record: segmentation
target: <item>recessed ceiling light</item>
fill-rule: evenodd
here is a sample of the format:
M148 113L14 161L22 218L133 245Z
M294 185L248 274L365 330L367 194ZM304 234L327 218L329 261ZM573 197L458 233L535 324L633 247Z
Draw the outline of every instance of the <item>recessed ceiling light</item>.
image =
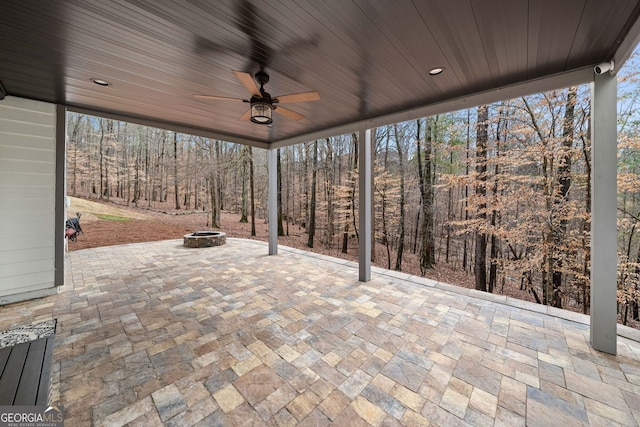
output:
M433 76L441 74L444 70L444 67L436 67L429 70L429 74Z
M89 80L96 84L102 86L108 86L112 85L107 81L103 79L96 78L92 78Z

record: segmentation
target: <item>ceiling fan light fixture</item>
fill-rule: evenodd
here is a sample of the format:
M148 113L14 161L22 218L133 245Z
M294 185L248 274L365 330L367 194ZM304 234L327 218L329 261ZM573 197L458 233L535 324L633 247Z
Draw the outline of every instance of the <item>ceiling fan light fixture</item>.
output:
M268 103L258 101L260 102L251 102L251 115L250 120L255 123L259 124L268 125L272 123L272 114L273 110L272 106Z

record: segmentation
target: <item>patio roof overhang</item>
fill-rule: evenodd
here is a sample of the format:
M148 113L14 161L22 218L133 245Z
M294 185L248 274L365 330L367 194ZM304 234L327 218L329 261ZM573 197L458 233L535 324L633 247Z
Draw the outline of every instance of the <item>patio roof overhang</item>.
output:
M619 66L628 58L640 35L640 0L538 0L364 1L287 1L279 2L138 0L106 2L100 0L60 1L6 0L2 2L3 23L0 27L0 77L9 95L56 103L75 110L266 148L287 145L359 129L363 124L372 127L590 81L594 64L613 59ZM266 90L275 95L318 90L322 100L286 105L306 118L297 121L277 115L271 127L240 120L248 104L196 99L194 94L249 98L246 88L234 77L233 70L255 73L262 67L272 76ZM428 72L435 67L444 67L444 73L433 77ZM91 79L107 80L109 86L98 86Z
M0 30L0 78L8 95L58 104L58 110L69 109L269 149L269 254L277 254L276 210L276 157L274 148L354 131L360 132L359 164L360 280L370 280L371 220L371 131L374 127L593 81L592 128L593 191L592 206L592 266L591 332L594 349L616 353L616 196L616 160L615 75L594 76L593 65L613 60L619 70L640 40L640 0L421 0L284 1L277 2L137 0L107 2L100 0L3 0ZM272 76L267 88L272 95L318 90L322 100L292 104L291 110L306 117L300 121L278 116L271 127L240 120L248 104L196 99L193 94L248 98L247 90L231 71L256 72L263 68ZM64 222L64 149L56 150L56 224ZM56 278L63 272L63 238L56 235ZM64 114L58 114L55 139L64 147ZM445 70L435 77L428 72L437 66Z

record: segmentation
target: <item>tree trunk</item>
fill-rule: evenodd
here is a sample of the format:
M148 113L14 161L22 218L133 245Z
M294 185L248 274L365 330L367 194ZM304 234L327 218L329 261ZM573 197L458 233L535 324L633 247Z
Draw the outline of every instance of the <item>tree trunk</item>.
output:
M178 167L177 143L178 142L177 133L174 132L174 187L175 207L176 211L180 209L179 196L179 190Z
M134 173L134 183L133 198L131 201L137 208L138 202L141 189L140 180L140 166L142 151L142 143L138 139L138 144L136 152L135 168Z
M402 261L404 249L405 231L405 178L404 155L404 151L398 133L398 127L395 123L394 128L396 147L398 154L399 166L400 184L399 205L400 215L398 227L398 244L395 270L401 271L402 267Z
M355 199L356 181L354 178L354 173L358 167L358 142L356 133L351 133L352 155L352 165L348 172L348 179L350 187L348 204L345 215L346 215L342 243L342 253L347 253L348 247L349 232L350 226L349 222L356 202Z
M309 211L308 239L307 247L313 248L314 242L315 231L316 223L316 201L317 173L318 151L318 147L317 140L313 142L313 152L311 162L312 173L311 186L310 213Z
M103 187L104 167L103 144L105 134L104 123L104 119L99 119L100 132L99 147L99 176L100 182L99 186L100 190L99 195L99 199L103 198L104 185Z
M216 181L215 172L210 175L209 180L209 187L211 210L211 227L216 228L220 228L218 217L219 212L218 211L218 204L216 186Z
M219 159L217 156L218 152L218 147L219 141L216 140L213 145L213 148L210 144L210 157L215 168L209 175L209 191L210 195L211 217L211 227L216 228L220 228L219 217L220 219L220 211L219 213L220 206L218 186L217 179L218 179Z
M249 166L249 176L250 198L251 220L251 236L256 236L255 217L255 200L254 187L254 166L252 148L251 146L248 146Z
M282 177L281 154L281 150L280 147L277 151L277 201L278 205L277 218L277 222L278 236L284 236L283 218L282 205Z
M185 172L186 180L184 198L184 206L187 211L191 208L191 183L193 182L194 189L196 185L195 173L192 178L192 175L189 171L191 166L191 160L193 148L193 140L194 139L190 138L187 147L187 157L185 165Z
M496 233L499 212L496 206L498 205L498 187L500 170L498 161L495 161L492 191L492 199L493 199L490 223L492 231L491 233L490 260L488 287L488 292L493 293L497 284L498 256L498 239ZM501 142L501 137L502 127L507 128L507 125L503 119L503 115L504 111L501 106L496 129L496 152L495 157L500 158Z
M632 319L637 321L640 320L640 312L639 301L637 296L639 291L637 281L635 285L635 293L636 297L631 301ZM636 263L635 272L636 278L640 276L640 246L636 255Z
M303 225L304 228L308 229L309 225L310 214L309 205L310 196L309 173L310 143L306 141L303 145L302 155L304 159L303 164L303 191L304 195L303 200L303 209L304 214Z
M445 262L448 264L450 261L451 239L451 230L452 228L451 223L453 220L453 203L454 199L453 192L453 185L448 185L447 194L448 192L447 203L447 220L445 228L446 235L445 238ZM453 150L450 148L449 160L450 170L453 171Z
M555 231L554 239L555 247L554 268L552 277L553 289L553 293L551 297L551 305L558 308L562 308L562 273L563 261L561 256L557 252L562 248L566 235L568 220L568 215L564 213L566 204L569 200L569 193L571 186L571 181L572 153L574 134L574 113L578 87L574 86L568 89L563 126L563 150L558 168L558 181L560 188L560 192L559 196L555 198L556 210L561 211L559 225Z
M147 202L148 207L152 207L152 171L150 165L151 160L150 157L151 148L149 142L151 138L150 137L149 132L147 132L145 140L145 192L144 192Z
M484 229L486 225L486 185L488 130L488 122L489 118L487 105L478 106L477 121L476 163L477 181L475 188L475 192L479 200L476 216L480 223L480 227L477 231L475 246L475 289L486 292L487 288L486 253L487 246L486 233Z
M108 147L106 150L106 155L107 159L105 162L105 177L104 182L105 182L103 191L103 195L106 200L109 201L110 195L110 191L109 170L109 162L108 160L111 154L111 151Z
M381 196L381 221L383 241L387 256L387 269L391 269L390 248L388 234L386 208L387 202L386 191L387 183L385 182L381 191L380 190Z
M75 114L76 119L73 123L71 135L70 140L74 145L72 169L73 169L72 194L74 197L77 193L77 167L78 145L78 138L79 130L82 120L83 116L79 114Z
M285 175L287 179L286 178L285 185L285 198L283 208L284 221L286 224L285 235L289 237L289 225L291 216L289 211L290 203L290 189L294 182L291 178L291 164L292 162L290 157L291 149L287 148L285 152L286 154L286 171Z
M434 267L435 263L435 247L433 213L434 192L433 191L433 136L434 124L437 125L437 115L435 120L430 117L426 119L424 154L422 154L420 138L421 122L417 120L417 155L419 184L421 195L421 236L420 267L422 276L426 275L426 270Z
M224 181L224 159L222 153L222 148L223 142L219 140L215 140L216 156L215 167L216 165L216 186L218 202L218 214L217 219L218 225L220 222L220 217L221 213L224 208L225 204Z
M375 232L376 228L375 213L375 198L372 194L370 206L370 212L372 213L371 226L371 234L370 238L371 246L371 263L375 263L376 257L376 243ZM376 141L378 140L377 133L379 128L375 128L373 132L372 131L373 137L370 144L372 170L370 182L370 188L373 189L375 188L375 176L374 169L377 161L376 156L377 152L376 147ZM355 214L354 216L354 224L356 221ZM363 134L362 137L366 139Z
M327 151L325 162L325 191L327 207L327 217L326 238L325 238L327 247L330 248L332 244L334 233L334 191L333 154L333 144L330 138L325 139Z
M355 132L351 134L351 143L352 151L351 149L350 168L347 174L347 180L349 184L349 197L347 202L347 206L345 210L345 215L344 228L342 231L342 253L346 254L349 247L349 232L351 212L355 203L356 191L356 183L353 177L354 172L358 167L358 138Z
M591 222L591 156L590 141L583 137L582 139L583 145L583 155L586 167L586 180L585 178L586 188L585 203L586 219L583 224L582 237L582 244L584 253L584 257L582 287L583 314L587 314L590 306L590 288L589 284L590 270L590 257L591 253L590 248L591 242L590 238ZM587 133L590 136L590 127Z
M467 108L466 133L466 145L465 156L466 160L465 165L465 176L469 176L470 169L469 168L470 137L470 116L471 110ZM462 263L463 271L467 271L467 267L470 263L468 261L468 245L469 233L464 233L463 250L463 259ZM464 218L465 222L468 222L469 218L468 200L469 194L469 187L465 182L464 191Z
M161 147L158 164L159 174L159 193L160 193L158 198L160 202L166 202L166 187L165 183L166 179L165 164L165 155L166 145L167 131L162 131Z
M245 146L242 148L241 171L241 188L242 186L241 195L242 199L241 206L241 214L240 223L248 223L248 219L247 186L247 178L248 154L247 156L249 146Z
M196 211L202 206L204 211L205 204L207 203L201 202L201 191L206 184L206 174L201 177L199 176L197 166L194 171L196 171L193 178L193 206ZM200 155L204 157L204 153L198 153L201 151L194 148L194 157L193 162L194 166L198 165ZM206 196L204 198L206 201Z
M123 146L122 169L123 183L123 187L121 196L126 202L127 206L129 205L131 193L131 183L129 169L129 159L131 152L129 142L129 127L126 122L124 126Z

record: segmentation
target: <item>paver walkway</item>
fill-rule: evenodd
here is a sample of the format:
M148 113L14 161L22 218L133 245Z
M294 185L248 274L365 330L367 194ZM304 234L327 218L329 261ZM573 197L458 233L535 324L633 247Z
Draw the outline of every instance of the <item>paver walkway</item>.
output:
M566 312L563 318L542 313L547 308L492 295L485 295L406 275L375 269L371 282L359 283L355 264L281 247L279 256L268 256L266 243L228 238L226 246L188 250L177 240L91 249L67 253L67 283L59 295L0 308L0 331L13 325L58 318L58 330L54 357L53 398L66 408L66 425L145 426L246 426L336 425L341 426L497 425L514 426L638 425L640 421L640 343L620 336L617 357L592 350L584 316Z

